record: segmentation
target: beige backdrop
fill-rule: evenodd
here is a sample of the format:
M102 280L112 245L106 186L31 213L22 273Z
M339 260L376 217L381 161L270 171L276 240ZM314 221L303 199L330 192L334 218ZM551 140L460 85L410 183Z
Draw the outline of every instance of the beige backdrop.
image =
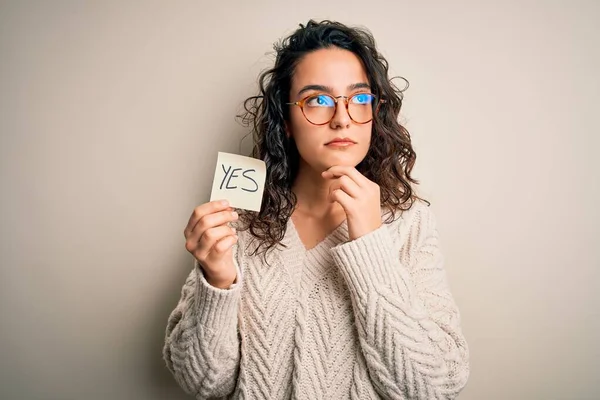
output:
M238 152L244 130L234 119L244 98L254 92L256 75L273 60L269 54L273 42L313 16L369 26L394 73L410 80L402 118L412 134L418 157L416 174L439 219L451 287L461 310L464 330L471 349L471 379L460 400L594 399L599 397L600 346L599 289L600 275L599 160L592 157L599 147L600 82L600 3L594 1L417 2L413 1L121 1L13 1L0 4L0 160L1 164L0 399L186 399L161 360L164 329L193 261L184 248L183 230L193 207L208 200L217 151Z

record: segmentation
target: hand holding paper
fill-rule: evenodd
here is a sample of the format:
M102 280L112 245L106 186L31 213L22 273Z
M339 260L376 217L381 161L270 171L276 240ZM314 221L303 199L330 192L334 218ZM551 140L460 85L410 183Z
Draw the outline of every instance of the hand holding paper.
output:
M235 281L237 273L233 260L232 248L238 240L235 230L228 225L238 219L237 213L233 212L226 201L213 201L201 205L195 208L184 231L184 235L186 239L186 248L198 261L208 283L219 288L229 288Z

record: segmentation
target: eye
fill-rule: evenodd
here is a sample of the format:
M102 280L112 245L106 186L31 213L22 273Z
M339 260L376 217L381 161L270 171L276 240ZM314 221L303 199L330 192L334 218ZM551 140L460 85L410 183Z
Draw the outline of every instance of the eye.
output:
M334 99L327 95L326 95L320 94L322 95L316 95L312 97L309 98L306 102L307 105L311 107L334 107L335 103Z
M354 104L363 104L367 105L373 103L374 97L372 94L366 93L360 93L353 96L352 95L351 102Z

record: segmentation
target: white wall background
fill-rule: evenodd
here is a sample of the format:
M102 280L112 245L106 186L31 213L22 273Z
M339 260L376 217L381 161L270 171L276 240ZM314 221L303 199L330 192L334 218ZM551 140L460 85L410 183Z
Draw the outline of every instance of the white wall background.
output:
M253 94L258 71L270 64L271 43L310 18L330 18L371 28L394 73L410 80L402 117L413 136L418 158L416 174L439 219L451 286L462 313L464 331L470 344L472 375L460 399L596 399L600 396L599 295L600 270L599 161L594 155L600 145L600 2L588 1L417 2L413 1L104 1L4 1L0 3L0 158L1 168L0 399L186 399L160 359L164 328L193 260L184 247L183 229L193 208L208 199L217 151L237 152L244 129L233 120L244 98Z

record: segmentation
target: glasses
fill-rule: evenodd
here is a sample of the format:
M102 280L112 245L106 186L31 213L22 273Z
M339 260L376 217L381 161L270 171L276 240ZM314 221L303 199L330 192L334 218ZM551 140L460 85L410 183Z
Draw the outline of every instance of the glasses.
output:
M380 104L385 103L385 100L377 100L376 96L370 93L358 93L351 96L340 96L334 97L327 94L322 93L311 95L296 102L285 104L299 106L303 114L308 121L315 125L324 125L330 123L333 119L337 110L337 106L340 99L343 99L348 114L353 122L360 124L364 124L370 122L377 113L379 109Z

